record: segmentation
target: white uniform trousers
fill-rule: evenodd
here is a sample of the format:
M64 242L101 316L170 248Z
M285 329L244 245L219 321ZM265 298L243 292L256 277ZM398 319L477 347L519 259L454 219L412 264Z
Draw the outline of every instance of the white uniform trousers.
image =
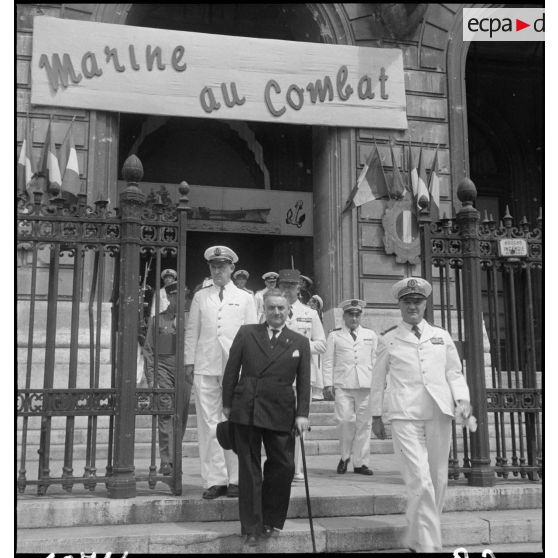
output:
M218 376L213 376L198 374L194 374L194 388L197 423L198 440L201 466L201 473L204 489L216 485L224 485L233 484L238 485L238 459L232 450L224 450L219 444L216 437L216 428L218 423L226 420L222 407L222 378Z
M444 414L434 404L434 417L430 420L411 420L393 419L391 425L394 451L400 465L401 473L407 489L407 506L406 515L408 524L405 545L419 552L438 552L442 550L441 529L441 517L448 480L448 462L451 439L451 428L452 418Z
M335 405L334 409L340 444L340 456L344 461L353 455L353 467L369 466L371 428L372 418L371 411L370 388L362 388L354 389L335 387Z

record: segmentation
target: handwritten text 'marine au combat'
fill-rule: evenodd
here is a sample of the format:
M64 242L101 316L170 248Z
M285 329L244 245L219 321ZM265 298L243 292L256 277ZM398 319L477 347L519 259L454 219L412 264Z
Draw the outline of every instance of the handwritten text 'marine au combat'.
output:
M178 45L166 52L159 46L148 45L141 51L131 44L123 51L105 45L103 55L90 51L85 52L79 61L71 58L68 53L53 53L50 58L46 53L39 56L39 69L45 69L50 87L55 94L61 86L64 90L69 86L79 84L83 79L90 80L102 78L104 69L110 67L120 74L135 72L171 71L182 73L187 71L186 50L184 46ZM389 95L386 89L386 83L389 79L384 67L381 67L377 76L361 75L357 79L350 76L346 65L341 65L333 76L325 75L320 79L300 84L295 83L281 84L275 78L268 79L263 88L262 94L265 105L270 114L278 118L290 110L299 111L308 103L314 104L335 100L346 102L355 94L361 100L374 99L376 95L375 88L379 84L379 100L387 100ZM201 108L207 113L218 111L224 106L231 108L244 105L246 98L242 91L242 84L233 82L201 87L198 96Z

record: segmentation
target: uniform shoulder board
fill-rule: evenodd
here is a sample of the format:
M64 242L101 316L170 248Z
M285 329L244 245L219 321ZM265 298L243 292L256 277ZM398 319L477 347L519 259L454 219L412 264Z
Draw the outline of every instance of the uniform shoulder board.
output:
M331 331L339 331L343 329L340 327L336 328L335 328Z
M396 325L386 330L381 333L382 336L391 331L397 328L397 325Z
M442 329L440 330L447 331L441 326L439 326L434 324L430 324L431 326L432 327L438 329Z
M199 290L203 290L208 288L214 286L213 284L211 284L207 285L202 287L201 286Z

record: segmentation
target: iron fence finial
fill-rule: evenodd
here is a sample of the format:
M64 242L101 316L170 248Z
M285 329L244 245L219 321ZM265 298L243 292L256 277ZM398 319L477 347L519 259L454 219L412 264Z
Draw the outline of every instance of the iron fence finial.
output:
M464 177L459 184L457 190L457 196L460 202L465 206L473 206L475 200L477 196L477 191L476 187L474 183L470 178Z
M130 184L135 184L139 183L143 177L144 172L142 164L140 160L136 155L132 154L125 161L122 168L122 175L124 180Z

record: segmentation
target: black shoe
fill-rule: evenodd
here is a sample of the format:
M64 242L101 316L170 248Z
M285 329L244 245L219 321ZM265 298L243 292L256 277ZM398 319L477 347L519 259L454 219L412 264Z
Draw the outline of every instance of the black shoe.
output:
M350 460L350 458L349 458L345 460L341 459L340 460L337 467L337 472L338 474L342 474L346 473L348 464Z
M229 484L227 490L227 497L232 498L238 498L239 496L239 489L238 485L234 484Z
M265 538L269 538L273 536L275 534L277 534L281 531L278 529L268 525L264 525L263 528L262 534Z
M363 465L360 467L355 467L354 469L354 473L370 476L371 475L373 475L373 471L366 466L367 465Z
M245 539L244 544L248 546L256 546L258 543L258 538L256 535L252 534L247 534Z
M168 476L172 475L173 471L173 467L172 463L162 463L159 469L159 473L163 474L164 476Z
M221 485L214 485L209 488L203 492L202 497L204 499L214 499L224 495L227 493L227 486Z

